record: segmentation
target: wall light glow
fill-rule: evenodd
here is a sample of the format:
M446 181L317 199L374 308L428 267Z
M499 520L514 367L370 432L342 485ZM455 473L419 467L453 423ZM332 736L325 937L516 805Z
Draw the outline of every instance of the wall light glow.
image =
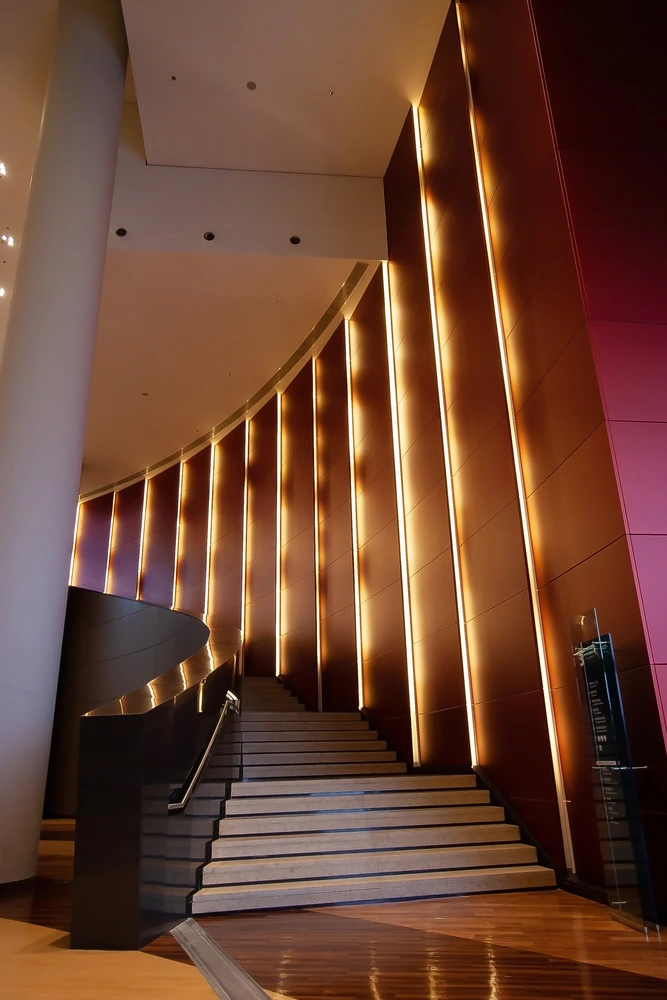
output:
M418 724L410 591L407 557L406 523L400 442L397 385L396 379L395 354L388 263L383 260L382 268L390 395L393 451L396 494L401 579L407 666L413 760L414 766L420 766L421 760Z
M314 488L314 553L315 599L316 647L318 692L318 711L323 711L322 674L322 644L321 609L320 566L321 562L320 549L319 506L319 481L317 398L317 366L316 357L312 358L313 452Z
M110 522L108 542L107 557L105 573L104 590L104 594L108 593L108 588L113 539L114 526L115 520L115 513L117 493L114 491L112 498L112 504Z
M178 498L177 510L176 533L175 543L174 566L172 609L176 607L179 559L180 551L182 504L184 464L181 460L179 467Z
M140 601L140 595L143 572L143 563L145 542L147 515L147 506L149 483L148 478L144 478L144 484L140 532L140 537L137 570L137 582L135 599Z
M276 473L276 538L275 579L275 672L276 676L280 676L281 670L281 576L282 518L282 393L276 393L277 409Z
M78 501L76 509L72 549L70 562L69 579L69 586L73 585L74 570L76 550L81 508L82 504Z
M212 442L210 454L208 506L206 554L205 581L204 609L203 613L205 620L209 612L210 590L210 581L212 550L213 505L216 455L216 444Z
M504 327L484 183L481 158L475 118L475 112L461 7L458 1L456 7L462 59L467 91L470 130L474 156L478 192L492 293L495 318L510 430L521 523L541 676L554 775L556 787L561 828L567 865L572 872L576 871L555 718L536 572L516 418Z
M351 513L353 570L356 660L357 664L358 706L361 711L364 707L363 657L362 652L360 585L356 478L353 409L351 355L350 332L350 321L345 318L344 325L347 391L347 418Z
M441 348L432 260L432 251L424 173L421 133L418 106L413 106L413 118L421 200L421 208L431 320L444 462L449 524L452 547L452 558L460 644L462 660L469 740L472 765L478 765L478 755L466 621L463 591L458 531L453 483L453 478L442 365Z
M248 535L249 492L248 488L249 470L249 440L250 422L245 420L244 462L243 516L242 521L242 549L241 572L241 603L240 626L242 641L242 650L245 639L246 607ZM241 671L243 668L243 660L242 658Z

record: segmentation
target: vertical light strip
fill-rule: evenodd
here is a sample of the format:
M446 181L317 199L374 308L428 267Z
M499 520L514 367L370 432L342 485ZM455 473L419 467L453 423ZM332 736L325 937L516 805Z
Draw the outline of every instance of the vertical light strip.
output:
M183 479L183 471L184 463L181 461L179 465L178 500L176 530L175 546L174 567L172 609L176 607L177 590L179 555L181 531L181 515L182 501Z
M77 502L72 548L70 563L69 580L69 586L73 585L73 581L77 540L80 517L81 509L81 502Z
M212 538L213 507L216 453L216 444L212 441L211 446L209 473L209 485L207 531L206 556L204 608L203 613L205 620L209 612L210 586L210 580L212 552L211 550Z
M347 413L350 489L354 594L355 638L357 669L358 695L358 706L361 711L364 707L364 692L361 623L359 559L356 478L353 409L351 352L350 333L350 321L345 318L344 325L347 392Z
M136 594L135 596L136 600L140 600L140 595L143 572L143 562L147 516L147 506L149 483L148 478L144 478L144 485L140 533L140 540L138 560Z
M242 645L245 641L246 607L248 536L249 492L248 486L249 472L249 437L250 429L249 420L245 420L244 465L243 513L242 522L242 550L241 573L241 603L240 626Z
M316 358L312 357L312 396L313 448L314 496L314 562L315 584L316 651L317 665L318 699L318 711L323 711L322 674L321 616L320 563L319 495L318 471L319 473L318 444L317 395L317 365Z
M462 59L466 85L470 128L479 198L487 256L502 371L510 430L521 523L541 676L554 775L556 787L560 820L567 866L572 872L576 871L566 799L565 788L559 749L539 595L521 456L504 327L484 184L481 157L475 120L475 113L464 29L460 3L456 2Z
M440 336L438 320L432 257L432 250L424 174L419 108L415 105L413 109L416 154L418 167L427 277L439 407L444 461L449 524L452 547L452 556L459 634L463 671L469 741L472 765L478 765L478 755L466 621L462 579L458 529L456 514L451 457L442 365Z
M282 395L279 391L276 395L277 407L276 473L276 545L275 568L275 676L280 676L281 670L281 557L282 535L281 527L282 516Z
M400 443L398 404L393 327L391 305L388 261L382 261L382 268L390 396L393 450L397 508L400 566L406 651L413 760L414 766L420 766L421 762L419 739L411 612L410 590L407 557L406 524Z
M117 493L114 491L112 498L112 505L109 532L107 557L105 574L104 589L105 595L108 591L108 587L112 547L115 517L115 512Z

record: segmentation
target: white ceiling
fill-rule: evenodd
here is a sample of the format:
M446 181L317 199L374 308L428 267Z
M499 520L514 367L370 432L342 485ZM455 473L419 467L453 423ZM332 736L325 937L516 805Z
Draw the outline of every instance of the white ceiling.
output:
M113 203L129 233L121 251L111 229L89 411L81 489L86 493L153 465L224 420L260 388L300 345L331 303L354 264L353 255L371 257L368 240L381 247L375 220L379 208L354 210L355 198L371 200L351 177L382 177L411 102L420 96L450 0L123 0L142 129L149 164L219 169L220 191L247 191L247 207L219 216L217 243L199 248L202 224L224 203L216 193L218 180L202 182L199 204L184 179L181 191L175 171L160 181L173 211L162 220L156 192L146 195L146 176L137 172L136 191L126 170ZM2 341L25 213L59 0L0 0L3 52L0 62L0 159L7 164L8 176L0 180L0 228L16 236L17 248L0 256L0 283L9 293L0 300L0 337ZM258 223L258 183L265 199L272 190L281 202ZM296 219L305 236L296 253L285 236ZM223 171L266 171L259 181L222 175ZM340 233L344 211L352 214L359 234ZM289 179L270 172L297 172L303 177ZM129 80L125 100L134 100L133 79ZM308 178L312 174L347 175L329 178ZM324 210L313 198L327 200Z
M158 0L122 0L148 160L152 164L382 177L410 104L420 98L450 0ZM249 80L256 83L256 90L247 90Z

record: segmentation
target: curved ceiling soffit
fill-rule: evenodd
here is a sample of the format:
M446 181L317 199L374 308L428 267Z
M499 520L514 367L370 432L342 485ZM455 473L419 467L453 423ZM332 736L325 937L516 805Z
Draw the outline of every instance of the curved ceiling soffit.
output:
M79 496L81 502L121 489L146 478L151 478L156 474L181 461L192 456L212 442L216 442L236 427L238 423L254 414L289 375L295 376L309 356L315 353L316 345L321 347L331 334L342 317L342 311L370 269L372 274L375 269L369 262L357 261L333 300L305 339L275 374L235 411L206 433L171 455L136 473Z

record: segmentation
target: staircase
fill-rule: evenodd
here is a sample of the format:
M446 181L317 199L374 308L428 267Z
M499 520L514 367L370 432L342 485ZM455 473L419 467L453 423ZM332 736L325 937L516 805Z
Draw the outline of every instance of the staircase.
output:
M242 762L243 780L233 780L211 849L211 859L202 872L201 887L192 898L193 915L342 902L408 899L493 891L554 887L554 872L537 864L535 849L520 842L519 827L506 823L503 808L491 805L488 791L478 788L475 775L412 775L358 713L310 713L273 678L244 678L241 716L224 732L206 774L207 783L224 778Z

